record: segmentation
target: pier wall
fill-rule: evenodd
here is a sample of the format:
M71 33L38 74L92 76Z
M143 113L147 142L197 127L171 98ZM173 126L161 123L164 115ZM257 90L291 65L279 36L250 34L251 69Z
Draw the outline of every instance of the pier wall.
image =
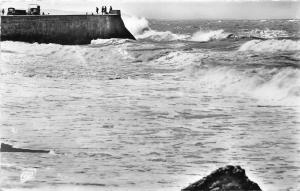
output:
M26 15L24 16L1 16L1 40L23 41L28 42L50 43L67 44L89 44L91 40L100 38L104 39L111 38L125 38L134 39L134 37L126 28L120 15L50 15L32 16Z

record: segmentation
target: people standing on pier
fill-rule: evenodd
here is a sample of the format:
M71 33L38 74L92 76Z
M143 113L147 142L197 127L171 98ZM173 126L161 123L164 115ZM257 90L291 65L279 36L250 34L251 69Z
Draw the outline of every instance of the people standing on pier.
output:
M102 6L101 12L103 16L103 14L108 14L107 9L107 7L106 6Z
M113 11L112 7L113 6L110 6L109 13L112 13L112 9Z
M5 13L5 10L3 8L2 10L2 15L6 14Z
M102 6L102 11L101 9L102 16L104 13L104 6Z
M96 6L96 12L98 15L99 10L98 6L97 8Z

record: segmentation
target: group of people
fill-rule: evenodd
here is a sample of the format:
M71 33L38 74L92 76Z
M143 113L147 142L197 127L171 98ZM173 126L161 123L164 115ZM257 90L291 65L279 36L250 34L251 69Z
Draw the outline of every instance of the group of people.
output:
M107 7L106 6L102 6L102 11L101 9L102 16L104 14L108 14L112 12L113 8L112 10L112 6L110 6L109 11L108 13L107 11ZM96 13L99 14L99 9L100 8L96 7ZM6 14L5 13L5 11L3 8L2 10L2 15ZM44 11L42 14L43 15L45 15Z
M112 6L110 6L109 11L108 13L107 11L107 7L106 6L102 6L101 12L102 16L103 14L107 14L111 12L112 10ZM96 13L99 14L99 9L100 8L96 7Z

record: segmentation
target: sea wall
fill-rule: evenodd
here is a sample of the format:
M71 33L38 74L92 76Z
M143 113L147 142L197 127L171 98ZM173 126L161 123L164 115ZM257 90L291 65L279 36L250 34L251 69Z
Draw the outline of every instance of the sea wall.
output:
M28 42L50 43L67 44L89 44L91 40L100 38L104 39L111 38L123 38L134 39L134 37L126 28L120 15L50 15L32 16L26 15L24 16L1 16L1 40L23 41Z

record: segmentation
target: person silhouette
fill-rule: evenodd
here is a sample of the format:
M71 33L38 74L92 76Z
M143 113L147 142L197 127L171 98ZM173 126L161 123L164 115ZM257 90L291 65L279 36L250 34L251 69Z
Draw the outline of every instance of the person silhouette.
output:
M2 10L2 15L6 14L5 13L5 10L3 8Z
M102 16L104 13L104 6L102 6L102 11L101 9Z
M96 12L98 15L99 10L98 6L97 8L96 6Z
M109 13L112 13L112 6L110 6Z

